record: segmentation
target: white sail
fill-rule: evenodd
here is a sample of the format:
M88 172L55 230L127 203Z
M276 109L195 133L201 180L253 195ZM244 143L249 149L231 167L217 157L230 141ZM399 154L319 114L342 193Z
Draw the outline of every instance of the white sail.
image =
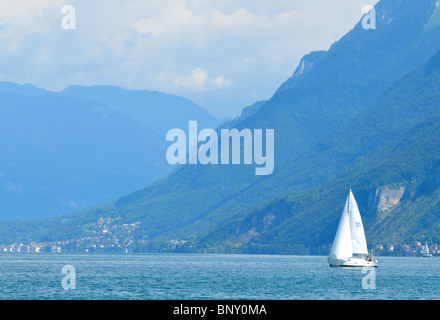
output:
M352 256L352 247L350 226L349 215L349 199L347 199L343 212L341 216L339 224L334 240L331 252L330 257L334 259L342 259L347 258Z
M350 189L349 196L349 215L352 246L352 253L354 254L367 255L368 253L365 235L361 216L355 199Z
M425 247L423 251L423 254L429 254L429 249L427 244L426 242Z
M344 209L342 213L334 240L331 252L328 258L328 262L330 266L345 267L377 267L377 261L372 259L372 258L368 253L365 235L361 217L356 201L350 189L350 191L346 201ZM368 257L359 257L356 255L368 255Z

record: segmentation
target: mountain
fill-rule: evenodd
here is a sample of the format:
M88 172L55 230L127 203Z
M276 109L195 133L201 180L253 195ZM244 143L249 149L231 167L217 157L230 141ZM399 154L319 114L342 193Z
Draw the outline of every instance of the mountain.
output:
M0 95L0 150L0 192L2 219L19 219L49 216L76 210L105 201L140 188L169 172L171 168L163 159L164 149L163 139L155 132L105 106L90 101L53 95L45 96L29 96L19 95L3 91Z
M15 83L4 81L0 81L0 92L10 92L19 94L23 95L36 96L40 96L53 95L57 93L51 91L40 88L37 87L31 84L22 84L22 85Z
M438 29L434 29L429 32L424 31L424 27L436 10L435 1L381 1L376 9L379 19L377 26L378 34L372 34L370 30L364 30L359 24L325 53L318 54L312 67L305 69L301 76L304 80L295 80L297 85L279 91L255 112L241 121L236 122L235 128L275 128L276 163L274 173L268 177L256 177L251 166L187 166L144 189L119 199L114 204L114 214L127 215L132 219L150 221L142 230L152 238L173 232L182 237L191 237L192 231L196 234L213 230L220 224L285 192L287 187L296 192L301 192L333 178L337 170L327 163L327 158L318 151L316 159L305 158L304 154L311 148L327 135L340 127L370 105L391 86L392 80L418 66L419 61L425 62L440 49L440 39L437 35ZM392 43L398 42L398 46L386 46L387 55L377 54L377 43L387 43L388 39ZM317 168L313 165L318 159L325 170L321 175L313 174ZM397 61L390 65L391 56ZM399 64L398 73L394 68ZM389 73L384 81L383 75ZM335 161L336 169L340 163ZM374 66L380 66L379 72ZM409 30L409 35L402 37ZM398 41L393 38L400 36Z
M439 28L432 22L437 13L435 0L383 0L376 5L377 30L364 30L359 23L327 51L306 56L292 77L282 84L273 97L233 122L237 129L275 129L275 172L271 176L256 177L252 166L246 165L181 166L172 173L143 189L107 203L64 216L21 224L22 230L27 230L26 234L14 235L13 223L1 224L2 239L53 239L59 235L66 237L81 234L81 225L105 217L119 218L126 222L141 222L134 235L156 248L167 248L170 239L182 239L191 243L193 250L213 247L217 250L236 250L242 252L325 252L331 241L335 223L340 214L341 199L345 199L348 188L352 188L362 210L370 203L382 203L381 194L393 189L397 195L403 182L397 179L399 172L385 166L392 152L415 127L438 113L439 79L435 57L425 64L440 48ZM381 167L383 180L372 180L367 172ZM375 210L369 210L373 222Z
M440 222L440 213L437 208L440 183L438 167L440 160L440 150L438 144L440 130L440 51L426 64L397 82L371 106L339 129L322 139L311 151L289 164L283 165L284 172L266 179L263 185L249 190L247 197L252 197L252 193L260 195L261 189L274 191L278 196L262 206L252 209L214 231L200 242L207 246L229 245L247 252L258 253L268 252L327 253L334 236L348 189L353 189L361 211L365 215L367 239L372 244L403 242L412 243L417 239L428 239L433 242L440 242L440 235L437 230ZM297 180L281 178L286 175L295 176ZM307 189L304 185L307 177L307 183L316 186ZM313 183L321 180L324 175L328 180L323 183Z
M9 92L31 96L37 96L58 95L92 101L105 106L135 120L164 137L169 130L175 128L180 128L184 129L188 127L188 121L196 120L202 128L215 128L223 122L231 119L227 118L218 119L193 102L183 97L156 91L142 90L130 90L115 86L96 85L92 86L85 86L73 85L59 92L52 91L40 88L30 84L26 84L22 85L10 82L0 81L0 92Z
M376 30L364 30L360 22L348 33L332 45L328 51L313 52L305 56L295 72L255 114L243 120L237 127L242 128L276 128L277 137L275 150L284 150L276 153L281 160L300 155L324 135L337 128L364 108L372 103L391 85L407 73L425 62L440 49L440 39L438 35L438 28L424 29L432 17L437 12L435 0L382 0L376 4Z
M193 102L182 97L155 91L141 90L129 90L113 86L76 86L71 86L60 92L61 95L83 98L103 104L139 122L145 126L157 132L164 137L169 130L175 128L188 129L188 121L196 120L201 128L215 128L220 124L222 120L216 118Z
M440 234L438 230L440 222L440 212L438 208L440 191L438 166L440 162L440 154L437 141L440 137L440 117L436 116L423 122L409 130L405 136L388 153L388 157L382 162L373 162L377 165L370 169L356 172L330 182L301 194L292 194L281 197L254 211L244 218L233 222L200 241L205 246L222 244L249 253L265 253L328 254L344 204L344 200L349 188L353 188L361 211L363 215L369 247L373 249L379 244L412 244L420 240L438 244L440 240Z
M92 205L113 199L142 188L169 173L174 168L167 164L165 156L166 148L165 134L167 130L176 127L188 128L188 120L198 120L203 125L216 127L220 121L192 102L184 98L159 92L126 90L115 86L96 86L90 87L72 86L60 92L49 91L29 84L21 85L9 82L0 82L0 115L2 124L0 140L0 198L2 202L1 219L22 219L52 216L88 207Z
M254 103L244 108L239 116L233 119L226 121L222 122L218 129L230 129L235 128L236 125L240 122L249 117L261 109L261 107L268 101L264 100L262 100Z

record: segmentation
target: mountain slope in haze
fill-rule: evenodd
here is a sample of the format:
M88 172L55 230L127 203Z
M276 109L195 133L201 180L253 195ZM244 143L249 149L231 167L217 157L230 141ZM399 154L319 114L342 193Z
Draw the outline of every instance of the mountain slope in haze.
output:
M104 105L142 124L147 128L155 131L164 137L169 129L180 128L184 130L188 128L188 121L196 120L202 128L215 128L224 121L230 120L228 118L218 119L193 102L183 97L156 91L142 90L130 90L115 86L96 85L94 86L85 86L73 85L59 92L51 91L28 84L22 85L10 82L0 81L0 92L10 92L24 95L35 96L59 95L93 101L99 104Z
M0 219L34 218L51 216L84 208L140 189L169 173L174 168L167 163L165 156L166 151L165 130L179 126L188 127L188 120L198 120L202 124L216 126L220 121L187 99L159 92L126 90L115 86L101 86L87 87L73 86L61 92L48 91L29 84L22 85L3 81L0 85L0 116L5 125L1 128L0 145L2 149L0 167L0 198L4 201Z
M9 92L18 94L22 95L33 96L41 96L54 95L58 93L51 91L40 88L37 87L31 84L19 84L11 82L5 81L0 81L0 92Z
M87 86L71 86L60 92L63 95L83 98L103 104L139 122L149 128L157 132L164 137L168 131L174 128L178 128L187 131L188 125L188 121L196 120L201 128L215 128L220 124L222 120L216 118L190 100L177 96L156 91L138 90L127 90L119 87L111 86Z
M220 125L218 129L230 129L235 128L236 125L240 122L254 114L267 102L266 100L262 100L254 103L244 108L239 116L233 119L224 122Z
M0 95L0 179L1 219L18 219L48 216L72 211L105 201L140 188L152 182L171 170L164 158L165 147L162 138L155 132L146 128L134 121L102 105L84 100L53 95L45 96L24 96L2 91Z

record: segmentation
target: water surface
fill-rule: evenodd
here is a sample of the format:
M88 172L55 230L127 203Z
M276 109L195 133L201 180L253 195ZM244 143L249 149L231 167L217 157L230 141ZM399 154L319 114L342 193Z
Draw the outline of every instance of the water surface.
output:
M364 299L378 300L383 299L440 299L440 281L438 276L440 269L440 258L390 257L377 257L380 266L372 271L355 268L329 268L325 256L236 255L192 254L63 254L38 254L0 254L0 299L88 299L113 300L142 299L147 300L190 299L254 299L271 300ZM65 290L62 285L62 280L67 275L62 273L62 268L66 265L74 266L76 274L76 289Z

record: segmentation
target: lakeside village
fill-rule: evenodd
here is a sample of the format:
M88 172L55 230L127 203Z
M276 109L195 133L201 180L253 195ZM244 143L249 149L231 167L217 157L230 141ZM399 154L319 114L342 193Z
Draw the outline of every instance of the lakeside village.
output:
M32 242L28 244L18 243L4 245L0 245L0 253L59 253L63 252L122 253L151 252L151 250L146 250L146 240L139 240L134 238L133 233L139 226L141 222L127 223L121 223L120 218L100 218L99 220L79 227L89 235L75 239L41 242L42 243ZM413 244L395 244L385 245L379 244L375 246L373 252L375 256L422 256L425 244L426 243L416 242ZM166 248L161 248L152 252L194 252L215 253L219 250L204 248L196 251L197 243L192 243L185 240L170 240ZM435 257L440 257L440 244L428 244L429 252Z

